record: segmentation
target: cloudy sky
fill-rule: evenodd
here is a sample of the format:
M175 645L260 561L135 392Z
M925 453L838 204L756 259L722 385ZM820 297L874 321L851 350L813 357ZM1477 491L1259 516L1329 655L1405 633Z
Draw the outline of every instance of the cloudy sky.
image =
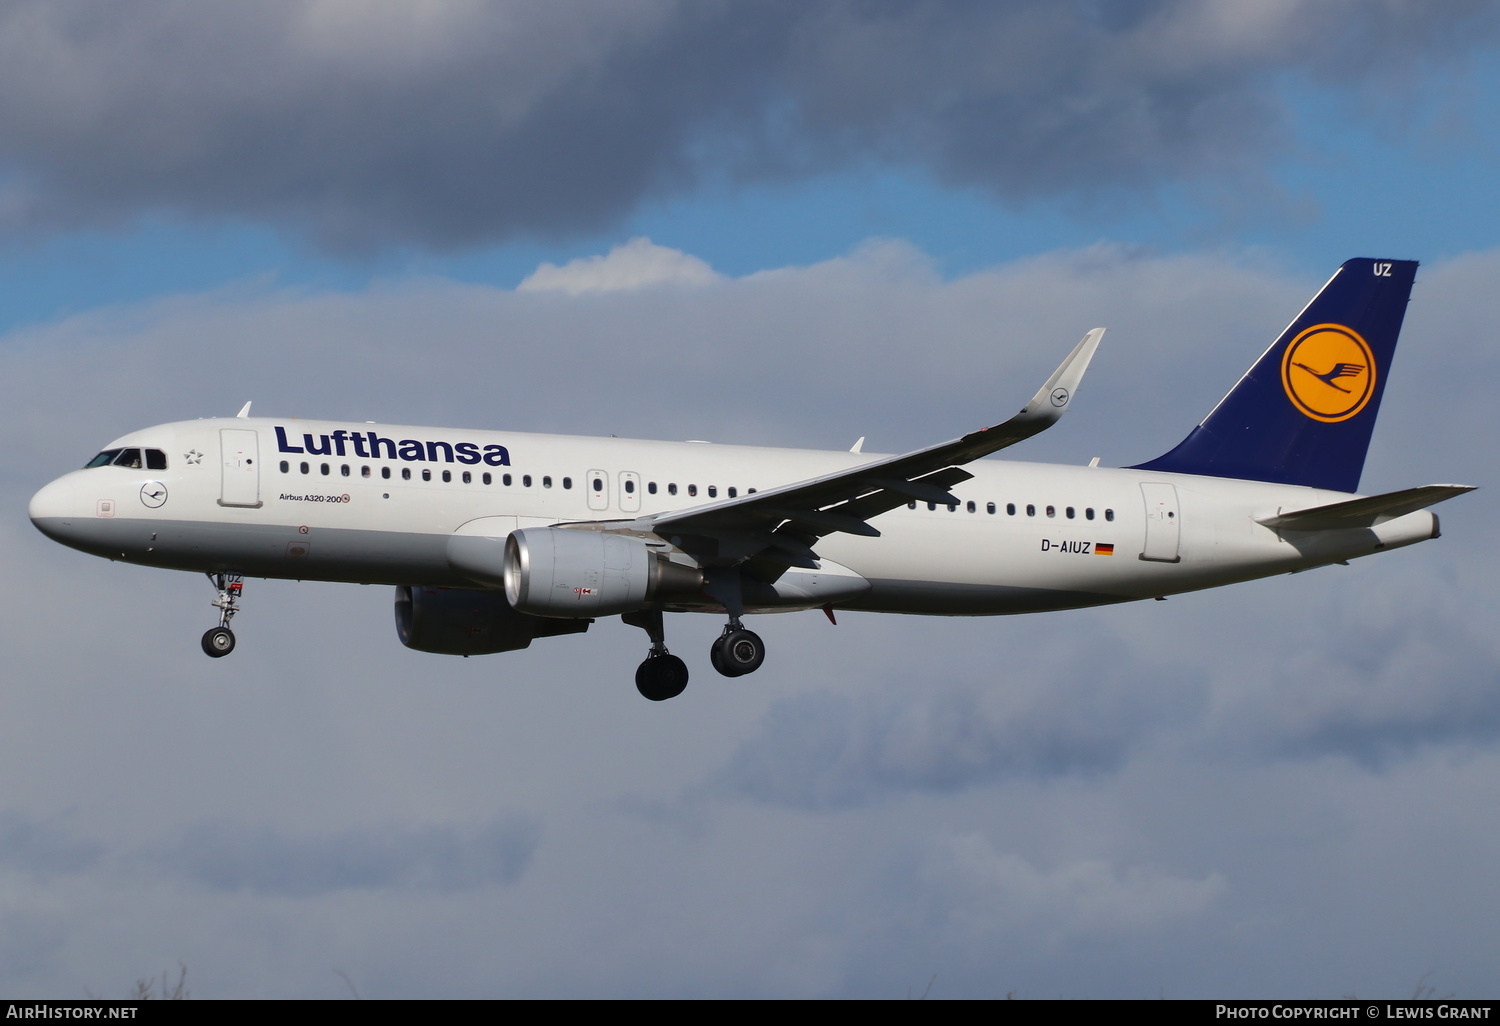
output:
M426 2L397 5L305 0L206 9L20 1L0 9L0 415L13 444L0 469L6 590L0 622L0 991L17 996L126 996L137 979L184 965L195 997L890 997L1400 997L1420 987L1471 999L1499 992L1500 564L1493 545L1500 259L1500 17L1481 0L1012 0L1004 3ZM1127 465L1175 445L1345 257L1424 261L1362 486L1368 492L1453 480L1485 487L1442 507L1442 540L1340 567L1145 605L997 620L791 614L757 621L772 653L758 674L730 682L707 668L716 618L672 617L668 639L695 673L686 695L658 706L634 693L643 635L614 621L513 654L464 660L405 651L393 635L389 588L249 581L234 656L212 663L197 650L213 593L199 577L102 562L51 544L24 517L31 492L127 430L174 419L256 413L801 446L901 451L992 422L1024 400L1088 327L1110 327L1076 407L1059 427L1011 452L1018 459Z

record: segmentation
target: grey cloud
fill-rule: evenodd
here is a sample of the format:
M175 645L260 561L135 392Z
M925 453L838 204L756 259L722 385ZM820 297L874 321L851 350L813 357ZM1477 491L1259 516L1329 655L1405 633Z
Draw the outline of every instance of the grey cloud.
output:
M1136 939L1174 921L1199 916L1228 890L1224 878L1212 873L1202 879L1184 879L1155 867L1122 867L1091 859L1044 870L1014 854L997 851L988 838L972 834L934 838L916 872L922 891L953 932L973 939L995 932L1026 933L1044 944L1056 944L1071 936L1129 935Z
M1305 0L1275 5L1202 4L1171 0L1058 4L1027 0L1006 3L748 4L681 2L370 5L306 0L212 8L185 19L179 6L162 2L119 7L38 1L8 5L0 20L0 229L11 233L108 224L146 212L269 220L337 249L467 245L519 236L597 230L616 222L641 201L715 178L780 179L878 160L911 167L1012 200L1143 187L1210 176L1255 177L1289 134L1274 88L1279 76L1301 74L1354 94L1431 58L1450 63L1494 37L1494 9L1475 0L1386 4Z
M40 874L83 872L98 865L104 854L103 846L92 840L78 837L70 831L52 822L14 810L0 812L0 867Z
M946 792L1010 776L1027 776L1107 770L1118 766L1126 752L1126 739L1112 731L1086 729L1079 725L1041 725L1025 720L996 722L976 714L973 695L950 694L906 704L874 703L846 697L817 694L783 700L769 711L760 735L742 745L731 757L719 783L725 793L807 809L847 809L909 791Z
M853 808L911 793L948 794L1005 780L1038 780L1117 771L1155 725L1177 720L1173 707L1194 707L1180 680L1143 660L1126 669L1109 658L1110 641L1092 623L1075 621L1080 633L1092 638L1081 645L1064 629L1042 628L1044 659L1020 660L973 658L988 665L983 680L949 664L916 677L896 668L851 692L821 691L779 699L768 709L757 731L729 757L715 787L723 795L810 809Z
M256 830L223 823L199 823L186 828L176 842L150 857L150 861L217 891L239 890L293 897L307 897L336 891L389 889L449 892L516 882L526 870L539 840L541 827L537 818L515 814L468 830L446 826L361 828L317 836L291 836L271 827Z
M1215 672L1216 711L1209 719L1210 735L1229 751L1251 746L1262 752L1301 758L1340 755L1374 770L1433 748L1483 750L1500 738L1500 653L1487 612L1494 589L1455 591L1445 582L1435 579L1431 567L1411 568L1392 586L1376 587L1367 595L1334 580L1307 594L1305 614L1286 618L1267 611L1253 611L1239 626L1263 642L1262 652L1247 651ZM1373 565L1361 568L1372 580L1382 572Z

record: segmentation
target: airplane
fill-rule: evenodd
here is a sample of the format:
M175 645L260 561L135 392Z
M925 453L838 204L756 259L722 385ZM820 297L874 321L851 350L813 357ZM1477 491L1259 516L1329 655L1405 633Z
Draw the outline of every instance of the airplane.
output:
M999 424L899 456L838 452L249 417L249 402L236 417L177 422L130 433L34 494L28 512L38 530L62 544L112 560L207 574L219 622L202 636L202 651L216 659L232 651L245 576L394 585L397 637L412 650L466 656L525 649L536 639L584 632L597 618L616 615L647 633L650 650L635 674L639 693L655 702L680 695L689 680L686 664L665 645L664 612L707 612L727 617L709 660L722 676L740 677L761 667L766 645L741 619L748 614L819 609L938 615L993 615L1068 609L1155 598L1332 564L1438 537L1438 518L1427 508L1472 488L1439 483L1371 496L1356 491L1415 275L1416 261L1347 260L1210 413L1172 451L1130 468L1048 465L982 459L1051 427L1070 406L1104 329L1089 331L1019 413Z

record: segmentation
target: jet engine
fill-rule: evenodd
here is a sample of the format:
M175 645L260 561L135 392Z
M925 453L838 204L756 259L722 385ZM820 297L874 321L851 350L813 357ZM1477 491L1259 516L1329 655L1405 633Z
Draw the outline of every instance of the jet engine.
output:
M585 632L591 621L586 619L563 620L529 615L516 611L499 592L448 588L397 586L395 596L395 615L398 637L406 647L425 652L468 656L526 649L534 638Z
M503 574L506 597L517 611L548 617L594 617L629 612L657 602L699 595L703 581L700 569L671 561L666 552L634 537L593 531L550 528L527 528L511 533L506 541Z

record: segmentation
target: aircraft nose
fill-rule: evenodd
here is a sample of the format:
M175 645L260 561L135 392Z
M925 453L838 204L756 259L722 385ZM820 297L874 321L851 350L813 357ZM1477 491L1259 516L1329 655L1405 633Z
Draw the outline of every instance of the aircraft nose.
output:
M92 515L92 510L83 508L83 502L74 483L69 475L53 481L36 492L30 500L29 515L33 523L42 533L55 540L66 542L69 536L74 533L75 523L84 517Z

